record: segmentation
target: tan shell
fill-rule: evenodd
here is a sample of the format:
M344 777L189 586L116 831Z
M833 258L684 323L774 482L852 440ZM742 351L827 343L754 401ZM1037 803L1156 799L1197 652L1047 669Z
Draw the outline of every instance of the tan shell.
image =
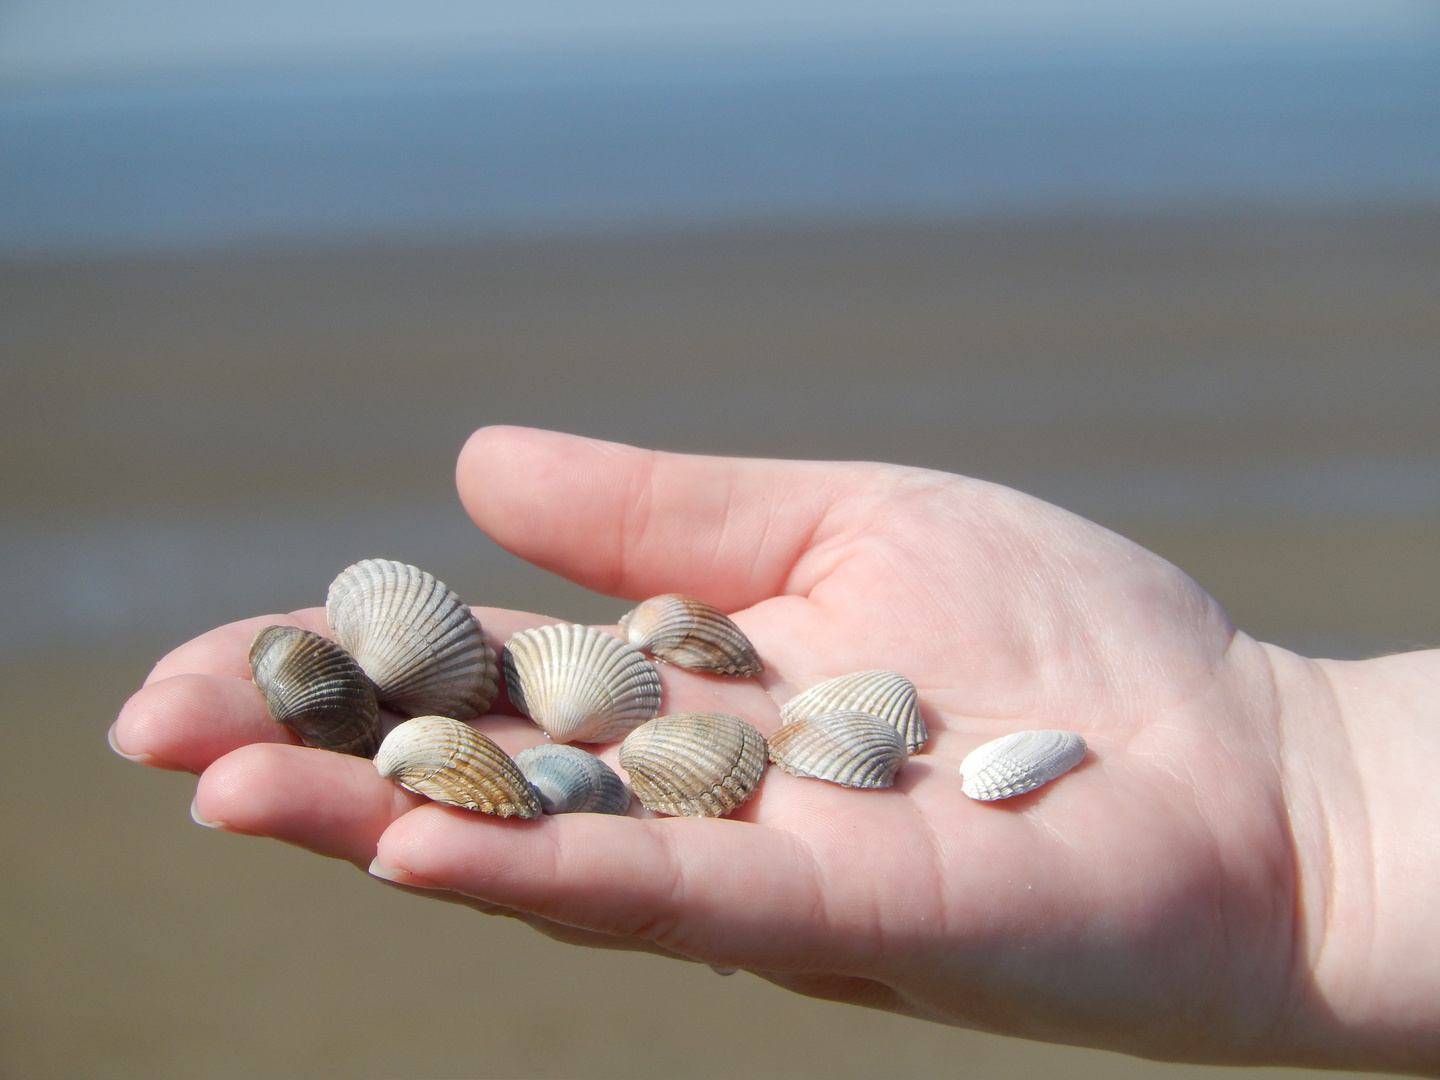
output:
M546 814L578 813L626 814L631 802L631 795L621 779L606 763L578 747L550 742L527 748L514 755L514 761L534 789Z
M741 718L724 713L691 713L659 717L636 728L623 742L618 760L628 774L635 794L649 810L673 816L724 816L746 801L757 787L766 765L766 742L759 731Z
M872 714L855 711L833 711L794 721L781 727L768 740L770 760L792 775L826 780L849 788L889 788L907 760L906 748L900 733L887 722Z
M764 668L753 646L737 625L718 609L702 600L680 594L664 594L645 601L620 618L619 627L631 645L660 659L687 669L732 676L755 676Z
M1086 741L1076 733L1058 730L1028 730L1013 733L990 741L973 750L961 763L962 789L967 796L982 801L992 801L1026 793L1070 771L1085 757Z
M394 728L381 744L374 763L380 775L435 801L503 817L534 818L542 812L539 799L512 759L495 742L462 722L441 716L424 716L411 719Z
M887 721L900 732L909 753L918 753L928 740L928 730L918 708L916 688L907 678L891 670L866 670L837 677L812 687L786 702L780 712L782 724L832 711L850 710L868 713Z
M327 618L333 637L351 652L376 685L380 702L406 715L437 714L467 721L485 713L498 694L498 672L494 652L470 609L445 584L417 567L391 560L367 559L349 566L331 583L326 604Z
M364 757L373 756L380 741L379 711L373 686L351 655L339 645L321 635L292 626L275 625L262 629L253 641L248 655L256 686L265 694L270 716L294 730L306 745Z
M559 743L615 741L659 712L662 686L654 664L631 646L596 628L573 624L555 624L517 632L506 644L502 657L506 686L513 704Z

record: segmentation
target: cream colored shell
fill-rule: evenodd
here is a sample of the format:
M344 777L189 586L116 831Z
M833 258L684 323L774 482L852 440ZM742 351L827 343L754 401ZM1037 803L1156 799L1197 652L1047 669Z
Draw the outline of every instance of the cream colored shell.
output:
M918 708L916 687L906 678L896 672L885 670L866 670L837 677L813 686L786 702L781 709L782 724L828 712L850 710L868 713L888 722L900 732L909 753L918 753L928 740L928 730Z
M749 799L758 785L766 765L766 741L759 731L741 718L724 713L692 713L658 717L636 728L622 743L619 759L639 800L654 812L674 816L723 816Z
M325 608L333 637L351 652L375 684L380 702L406 715L435 714L468 721L486 712L498 694L498 672L495 655L477 619L456 593L429 573L407 564L385 559L366 559L349 566L331 583Z
M889 723L871 714L855 711L833 711L797 720L784 725L768 738L770 760L784 770L798 776L821 779L849 788L889 788L907 760L906 748L900 733Z
M687 669L732 676L755 676L764 668L752 644L736 624L717 608L707 602L681 594L664 594L645 601L620 618L619 627L631 645L660 659Z
M1086 743L1081 736L1072 732L1057 730L1029 730L1012 733L990 741L973 750L961 763L962 791L972 799L993 801L1029 792L1073 769L1086 755Z
M262 629L253 641L248 655L255 684L265 695L270 716L294 730L306 745L363 757L373 756L380 740L379 712L373 685L350 654L336 643L320 635L292 626L275 625Z
M575 624L554 624L518 632L508 640L502 654L504 677L512 703L547 732L555 742L603 742L617 740L660 711L661 681L653 663L630 645L599 629Z
M380 775L435 801L499 816L533 818L542 813L539 799L513 760L495 742L462 722L441 716L426 716L410 719L393 729L381 745L374 762Z

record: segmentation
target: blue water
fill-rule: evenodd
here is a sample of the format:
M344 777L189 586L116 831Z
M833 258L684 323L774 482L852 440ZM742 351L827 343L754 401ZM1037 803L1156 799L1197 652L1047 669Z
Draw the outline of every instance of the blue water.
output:
M138 250L387 236L524 234L612 228L972 217L1077 211L1166 211L1235 206L1430 203L1440 200L1440 43L1315 53L1287 51L1005 62L933 53L800 61L678 63L647 68L542 66L502 72L465 68L290 76L0 100L0 256L56 251Z

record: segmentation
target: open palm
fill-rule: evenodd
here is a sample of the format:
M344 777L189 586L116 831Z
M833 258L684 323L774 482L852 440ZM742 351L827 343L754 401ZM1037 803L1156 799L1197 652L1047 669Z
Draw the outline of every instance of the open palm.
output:
M367 866L390 879L519 917L566 941L653 951L754 972L794 990L997 1031L1173 1058L1262 1060L1292 1054L1315 1009L1301 872L1282 783L1279 711L1270 649L1236 632L1216 604L1179 570L1110 532L1009 489L944 474L881 465L769 462L664 455L543 432L498 428L477 433L460 459L460 493L478 524L508 549L596 590L633 599L668 591L692 592L733 613L767 664L760 680L729 680L662 667L667 711L731 711L772 732L783 700L821 680L864 668L894 668L914 681L932 739L887 791L852 791L770 769L758 794L729 820L573 815L520 823L430 804L380 779L368 762L292 745L247 679L246 648L263 618L215 630L167 656L126 708L111 737L119 750L153 764L201 771L196 815L235 831L270 835ZM981 741L1021 728L1063 728L1083 733L1091 750L1080 767L1053 786L998 804L973 803L961 793L958 762ZM497 714L480 725L511 751L543 739L525 720ZM548 619L478 607L492 638ZM292 621L323 630L323 611L309 610Z

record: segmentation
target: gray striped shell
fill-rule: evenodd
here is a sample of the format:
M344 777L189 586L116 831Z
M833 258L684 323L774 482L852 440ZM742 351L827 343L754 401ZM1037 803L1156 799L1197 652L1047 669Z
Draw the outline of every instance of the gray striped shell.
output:
M600 759L577 747L553 743L542 744L522 750L514 756L514 761L536 792L545 814L578 813L582 812L623 815L629 810L631 795L620 777Z
M494 652L470 609L445 584L417 567L391 560L367 559L349 566L331 584L325 606L333 637L351 652L376 685L380 702L406 715L437 714L467 721L485 713L498 694L498 672Z
M918 710L916 689L908 679L896 672L884 670L867 670L844 675L821 683L797 695L782 706L780 713L782 724L828 712L850 710L868 713L888 722L900 732L909 753L917 753L928 741L928 730Z
M645 601L620 618L619 627L631 645L660 659L687 669L732 676L752 676L761 673L763 666L753 646L737 625L718 609L702 600L679 594L664 594Z
M741 718L724 713L689 713L656 718L635 729L620 747L620 764L627 772L635 794L649 810L673 816L724 816L746 801L757 787L766 765L766 742L759 731Z
M256 686L264 693L271 717L295 730L305 745L365 757L375 754L380 738L379 712L373 685L350 654L332 640L297 627L276 625L262 629L252 642L248 657Z
M792 775L826 780L849 788L886 788L892 786L895 776L905 765L908 756L901 734L887 722L871 714L855 711L833 711L794 721L783 726L768 739L770 760Z
M992 740L973 750L961 763L962 791L972 799L991 801L1026 793L1064 774L1080 763L1086 752L1085 740L1076 733L1057 730L1029 730L1014 733Z
M508 640L502 654L505 682L513 705L545 730L555 742L602 742L620 739L639 724L658 715L662 688L654 664L632 647L600 629L574 624L554 624L518 632Z
M441 716L426 716L410 719L393 729L381 745L374 762L380 775L435 801L503 817L534 818L542 812L539 799L513 760L495 742L462 722Z

